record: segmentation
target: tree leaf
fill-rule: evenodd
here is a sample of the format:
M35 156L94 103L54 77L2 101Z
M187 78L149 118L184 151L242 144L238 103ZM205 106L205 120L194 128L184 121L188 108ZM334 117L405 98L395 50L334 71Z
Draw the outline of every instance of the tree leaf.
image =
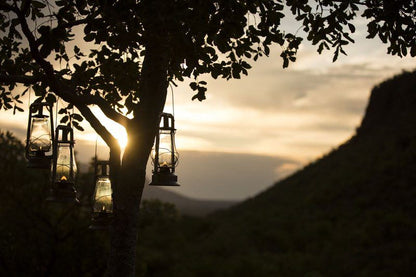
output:
M74 121L73 123L72 121L72 124L76 129L80 131L84 131L84 129L78 122Z
M71 115L72 119L76 120L77 121L83 121L84 118L79 114L74 113L74 114Z
M415 44L411 46L410 53L411 57L415 57L416 55L416 45Z
M45 4L39 1L31 1L32 6L39 9L45 8L46 6Z
M45 102L52 103L50 104L56 103L56 96L52 94L48 94L45 99L47 101Z
M65 116L62 118L61 117L60 123L65 123L69 121L69 116L67 115Z
M95 39L96 35L95 33L90 33L85 36L84 37L84 41L89 42L93 41Z

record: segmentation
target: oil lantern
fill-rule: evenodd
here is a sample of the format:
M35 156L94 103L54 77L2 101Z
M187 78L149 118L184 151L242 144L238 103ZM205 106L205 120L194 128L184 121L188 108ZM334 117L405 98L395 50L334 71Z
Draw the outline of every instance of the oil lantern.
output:
M158 134L156 135L155 146L152 153L153 169L152 181L149 185L162 186L180 186L177 182L177 176L173 173L175 173L175 168L178 162L178 154L176 150L175 143L175 133L174 118L172 114L162 113L160 117L160 122Z
M92 202L92 222L89 228L92 229L106 229L111 222L113 209L112 196L112 190L109 172L110 165L109 161L96 161L95 166L95 187Z
M26 157L28 161L28 168L43 168L47 169L50 168L50 163L52 159L52 143L54 139L53 135L52 104L44 102L33 102L29 108L29 116L27 132L26 147Z
M75 180L77 169L74 152L74 143L75 145L73 130L70 126L60 125L56 129L55 139L53 145L54 157L52 167L52 184L51 195L47 200L61 202L69 202L80 203L76 196L75 184Z

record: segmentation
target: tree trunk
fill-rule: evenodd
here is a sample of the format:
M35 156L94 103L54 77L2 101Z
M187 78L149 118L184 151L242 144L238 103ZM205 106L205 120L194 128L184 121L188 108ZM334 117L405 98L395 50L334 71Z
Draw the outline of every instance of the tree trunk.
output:
M131 277L135 276L135 270L136 250L138 234L138 217L141 198L145 182L147 161L150 154L159 124L159 116L163 109L166 98L167 88L167 61L164 57L162 48L159 43L146 49L146 55L142 65L142 71L139 90L140 104L134 112L134 118L127 124L128 143L119 169L117 169L117 157L111 157L112 161L110 171L113 187L114 220L110 231L111 235L111 246L107 272L107 276L116 276Z

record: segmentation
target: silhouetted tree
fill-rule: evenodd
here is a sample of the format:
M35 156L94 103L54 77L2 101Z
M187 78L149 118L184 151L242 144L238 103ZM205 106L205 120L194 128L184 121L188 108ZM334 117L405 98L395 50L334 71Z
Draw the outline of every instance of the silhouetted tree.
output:
M71 118L74 126L81 129L79 123L84 117L110 148L111 178L113 186L114 214L108 272L108 276L134 276L135 256L138 226L137 217L145 179L146 164L158 126L158 120L164 106L168 84L190 78L195 80L189 84L196 93L192 99L205 100L206 82L198 78L208 73L214 78L237 78L248 73L249 61L256 61L260 55L268 55L273 44L282 46L283 67L287 67L290 61L295 61L295 56L302 39L299 35L285 32L280 25L281 19L285 17L284 9L293 14L304 30L308 40L317 45L319 54L325 49L333 49L335 61L339 54L344 52L343 47L353 41L350 35L356 29L351 22L361 13L368 21L368 38L378 37L387 44L389 53L401 56L407 54L416 55L415 30L415 1L360 0L340 1L318 0L313 1L249 0L177 0L173 1L147 0L92 1L88 0L55 1L37 0L1 0L0 5L0 84L0 104L2 108L22 111L20 98L31 87L39 98L55 103L57 96L68 104L60 112L69 114L63 120ZM121 163L120 158L120 148L116 140L91 111L92 104L98 106L107 117L123 125L128 133L129 141ZM69 113L74 106L81 114ZM18 83L27 88L21 90Z

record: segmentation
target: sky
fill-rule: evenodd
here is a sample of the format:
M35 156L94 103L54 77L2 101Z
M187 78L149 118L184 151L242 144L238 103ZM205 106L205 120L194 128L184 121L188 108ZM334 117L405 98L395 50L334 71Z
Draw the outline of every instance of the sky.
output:
M359 126L364 113L372 87L384 80L405 70L415 69L415 59L394 57L386 54L388 48L377 40L365 39L365 22L359 19L356 23L357 31L352 37L357 43L346 48L348 56L342 56L333 64L330 51L319 56L314 47L305 42L299 50L296 63L292 63L288 69L283 69L278 47L272 50L270 57L264 57L253 63L248 75L239 80L214 80L208 77L200 79L208 82L207 100L201 102L191 100L193 93L186 82L169 89L168 100L164 111L175 114L176 142L180 157L177 173L181 186L170 189L185 196L200 199L225 200L241 200L252 197L348 140ZM76 132L76 147L78 162L87 163L94 154L95 144L98 139L98 158L103 159L108 158L108 150L89 127L87 123L83 123L86 131L82 133ZM0 111L0 129L13 131L22 141L25 137L28 112L13 115L10 111ZM124 130L111 127L115 133L120 134ZM150 179L151 168L147 170Z

